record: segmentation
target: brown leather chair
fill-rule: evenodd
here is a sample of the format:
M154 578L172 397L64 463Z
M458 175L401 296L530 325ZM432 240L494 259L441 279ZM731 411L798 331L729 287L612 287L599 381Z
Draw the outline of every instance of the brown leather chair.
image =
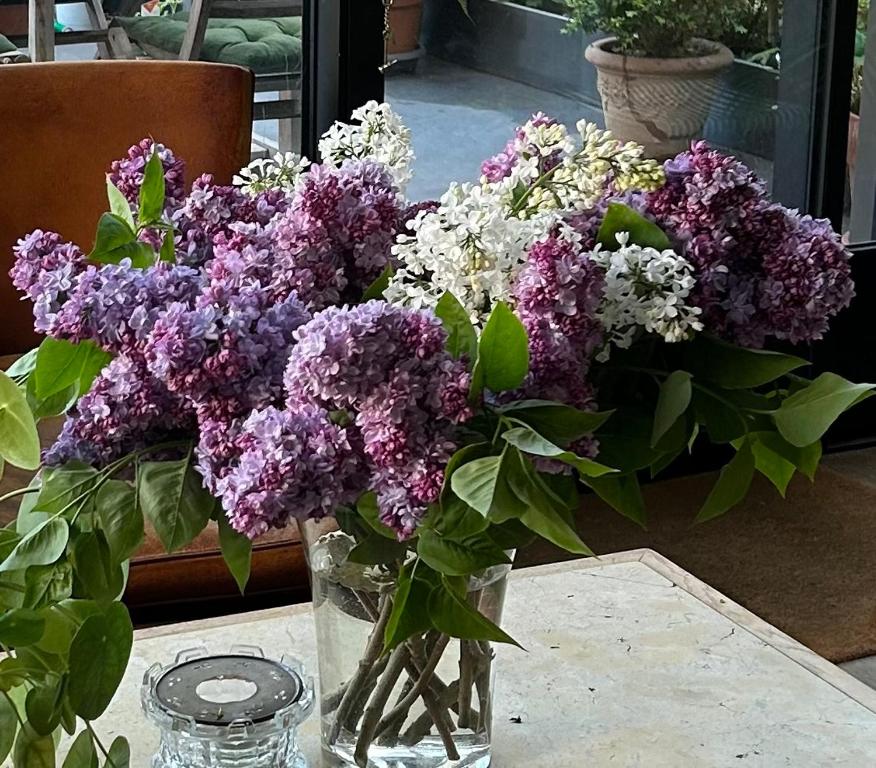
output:
M0 78L0 314L0 354L21 353L40 341L32 330L31 308L13 288L7 274L12 262L12 248L19 238L36 228L56 231L90 251L98 216L107 209L105 175L111 161L124 155L128 147L148 135L172 148L187 164L188 181L207 171L226 184L237 170L249 161L252 118L253 76L248 70L233 66L190 62L126 61L93 61L30 64L3 68Z
M27 64L5 67L0 74L0 342L0 354L23 352L40 342L32 330L31 303L21 302L7 274L12 262L12 247L19 237L36 228L54 230L89 251L99 215L107 209L104 175L112 160L122 157L130 145L148 135L172 148L187 164L188 181L207 171L224 183L249 160L253 79L248 69L207 63L140 61L100 61L94 62ZM183 551L167 556L152 533L132 562L125 600L138 624L162 623L306 599L308 591L303 551L294 527L259 543L253 553L252 576L245 601L241 597L221 558L214 526ZM0 493L28 483L30 474L9 467L0 482ZM52 443L60 427L60 419L39 424L44 446ZM0 527L14 517L18 506L15 499L0 504ZM0 370L7 367L12 358L0 359Z

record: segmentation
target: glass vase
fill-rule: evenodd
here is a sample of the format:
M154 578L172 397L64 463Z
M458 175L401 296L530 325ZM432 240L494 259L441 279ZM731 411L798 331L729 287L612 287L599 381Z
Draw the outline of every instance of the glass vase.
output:
M418 633L389 653L383 653L384 632L397 590L397 578L391 567L358 565L346 559L356 542L331 520L304 523L303 535L310 568L317 639L323 764L335 768L486 768L490 765L492 701L494 686L494 651L490 642L454 639L434 629ZM509 565L491 568L469 581L469 600L481 613L499 625Z

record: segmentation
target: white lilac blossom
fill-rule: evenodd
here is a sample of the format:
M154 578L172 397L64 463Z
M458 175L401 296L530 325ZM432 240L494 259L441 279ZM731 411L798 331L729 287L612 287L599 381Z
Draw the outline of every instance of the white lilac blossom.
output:
M417 308L434 307L444 292L452 292L467 310L475 323L482 324L496 300L510 301L514 280L525 262L528 247L550 227L552 219L545 216L525 220L507 216L501 198L478 186L453 184L442 197L436 210L422 210L407 224L410 234L400 234L392 253L400 263L384 295L389 301Z
M414 160L410 131L388 104L372 100L352 112L352 119L359 124L335 122L319 141L319 153L324 163L338 168L348 159L369 159L382 164L390 171L399 190L403 193L412 176L411 166Z
M603 299L595 314L604 328L606 347L600 355L600 360L608 357L610 345L628 349L642 331L659 335L668 343L680 342L704 327L699 319L701 309L686 302L695 284L691 265L683 258L670 249L660 251L656 249L629 244L629 234L620 232L617 236L619 248L613 251L597 249L590 254L590 259L604 268L604 288Z
M482 184L501 197L509 215L527 218L540 213L555 211L575 212L594 207L609 192L616 194L632 189L649 190L658 188L663 183L663 171L655 161L645 158L643 147L632 142L622 142L585 120L577 124L580 146L570 137L564 125L540 113L522 126L500 154L485 162L482 168Z
M272 189L277 189L289 192L293 191L297 182L306 171L311 162L305 157L291 152L279 152L268 158L258 158L242 169L234 176L232 181L233 185L252 195Z

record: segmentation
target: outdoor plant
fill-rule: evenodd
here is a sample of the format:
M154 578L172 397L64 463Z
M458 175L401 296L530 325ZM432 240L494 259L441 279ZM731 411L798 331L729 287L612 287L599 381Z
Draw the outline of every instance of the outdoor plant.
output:
M657 58L671 58L702 55L703 51L697 43L697 39L720 40L729 32L742 33L746 31L740 21L748 10L748 0L727 0L723 2L703 2L696 0L565 0L572 27L579 27L588 33L602 31L615 37L614 52L634 56Z
M184 190L182 161L161 145L145 139L108 173L109 210L100 219L91 253L39 229L19 242L11 278L34 305L35 326L47 339L0 377L0 456L13 465L39 471L30 485L4 497L22 497L18 517L0 536L0 730L0 759L12 751L14 766L54 765L55 736L63 730L76 739L64 766L128 766L127 742L102 743L91 724L106 710L126 668L132 644L132 623L121 601L128 565L150 522L168 551L179 550L214 520L227 564L242 590L247 582L252 539L295 520L304 526L311 551L317 612L330 608L365 630L362 650L335 686L322 682L325 747L364 767L371 751L441 745L450 759L489 751L493 642L515 642L500 621L502 580L515 550L538 535L575 554L591 554L574 522L583 494L593 493L641 525L646 519L639 483L706 441L723 446L729 458L697 517L704 522L740 504L757 472L784 493L795 472L814 478L824 433L838 416L873 391L831 373L812 374L804 357L766 347L815 342L853 295L848 253L831 226L768 201L763 183L740 163L699 143L662 166L583 120L574 133L543 115L534 116L484 168L479 183L454 184L439 201L409 204L400 191L412 163L408 131L386 105L368 104L321 141L322 166L285 156L243 170L232 188L202 177ZM67 413L58 441L40 456L36 421ZM452 653L456 680L435 672Z

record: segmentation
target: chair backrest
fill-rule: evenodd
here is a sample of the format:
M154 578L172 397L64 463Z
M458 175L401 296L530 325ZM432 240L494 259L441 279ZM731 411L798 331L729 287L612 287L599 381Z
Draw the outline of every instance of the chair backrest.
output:
M8 276L14 243L35 228L56 231L88 252L92 246L97 219L107 209L105 175L112 160L123 157L128 147L148 135L167 146L187 162L187 182L208 171L221 183L229 183L233 174L249 161L252 120L253 74L241 67L202 63L143 61L90 61L5 66L0 74L0 354L26 351L39 340L32 330L32 315L30 303L22 303Z

